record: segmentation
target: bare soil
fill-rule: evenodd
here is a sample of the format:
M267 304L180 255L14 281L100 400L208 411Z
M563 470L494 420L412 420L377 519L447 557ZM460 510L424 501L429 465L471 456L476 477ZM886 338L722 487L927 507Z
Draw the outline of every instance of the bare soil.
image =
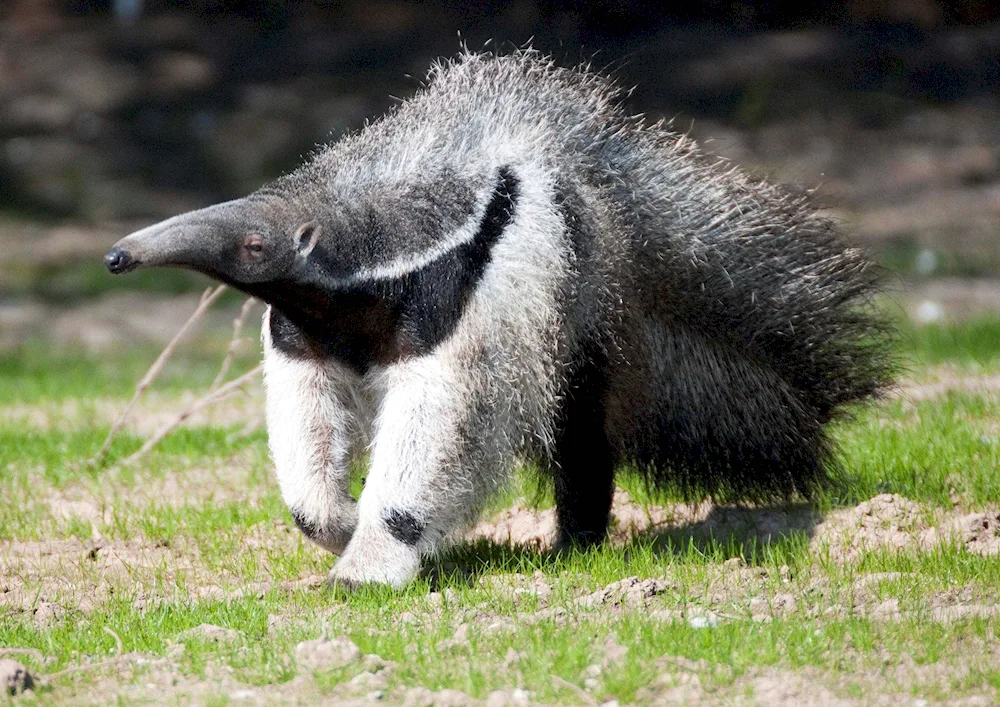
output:
M623 544L635 538L653 538L666 541L680 533L697 541L717 540L724 545L728 540L770 542L799 533L808 533L811 546L818 551L828 552L835 561L844 562L854 559L860 552L880 548L912 548L929 549L946 542L961 542L971 551L983 554L997 554L1000 550L1000 517L995 510L970 513L957 509L947 513L893 494L882 494L849 509L838 509L822 517L812 508L800 505L781 507L743 507L680 503L664 506L638 504L624 490L618 490L613 497L611 543ZM555 534L555 509L540 510L515 505L476 525L465 536L469 540L486 539L499 544L508 543L544 550L551 548Z

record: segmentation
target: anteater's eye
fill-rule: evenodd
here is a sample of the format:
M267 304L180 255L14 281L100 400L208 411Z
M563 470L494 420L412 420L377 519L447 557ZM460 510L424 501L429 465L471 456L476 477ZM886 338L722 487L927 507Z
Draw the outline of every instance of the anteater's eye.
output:
M244 249L253 257L258 257L263 249L263 238L258 234L252 234L247 236L244 242Z

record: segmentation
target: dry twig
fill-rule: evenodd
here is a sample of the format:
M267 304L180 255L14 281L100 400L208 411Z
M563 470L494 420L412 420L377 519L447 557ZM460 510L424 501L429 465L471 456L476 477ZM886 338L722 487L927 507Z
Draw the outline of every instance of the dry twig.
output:
M102 668L126 664L133 665L144 658L142 656L134 654L123 654L107 660L96 663L74 666L51 674L38 676L37 679L41 684L46 685L57 679L73 673L84 671L101 669ZM146 664L158 664L163 663L167 660L162 658L161 659L150 661Z
M178 331L160 354L137 385L132 398L126 407L113 424L106 439L97 453L89 462L93 466L100 464L105 458L110 448L114 438L120 430L141 396L157 377L179 342L227 288L224 284L213 288L206 289L201 298L197 307L185 323Z
M115 631L105 625L103 628L102 626L103 631L107 633L113 637L115 641L116 645L116 656L122 655L123 646L122 641L120 637Z
M225 398L259 375L262 370L262 365L258 364L255 368L223 385L192 403L173 420L163 426L142 445L142 447L123 461L124 465L133 464L194 413Z
M242 306L239 315L233 320L233 333L228 347L227 352L219 371L212 383L209 389L210 392L215 391L223 382L228 374L233 360L242 341L241 335L244 324L251 309L256 302L256 299L251 297L246 300Z

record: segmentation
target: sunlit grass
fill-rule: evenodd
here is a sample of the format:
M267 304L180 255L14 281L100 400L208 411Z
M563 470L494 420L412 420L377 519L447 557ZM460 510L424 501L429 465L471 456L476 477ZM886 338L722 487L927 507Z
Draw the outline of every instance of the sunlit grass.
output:
M81 410L41 427L22 417L0 423L0 518L0 553L15 543L60 542L80 548L57 593L44 596L38 578L0 577L0 585L24 586L36 602L57 602L66 612L45 624L0 602L0 647L36 648L52 662L19 655L37 674L112 657L119 649L163 657L182 680L217 681L222 673L250 688L285 685L308 672L295 662L295 644L321 635L344 636L395 666L384 678L386 695L400 696L405 688L455 689L482 700L493 690L521 687L541 702L580 704L582 689L595 701L648 702L650 687L664 674L694 673L698 687L723 702L754 695L753 679L769 671L808 674L837 696L864 699L875 689L932 701L963 694L997 694L1000 668L991 649L996 622L987 612L946 622L934 616L941 605L995 606L1000 604L1000 557L975 554L950 538L932 546L863 550L845 561L814 541L811 524L767 539L703 534L693 525L645 534L626 543L558 554L484 541L457 543L430 560L424 574L402 591L371 586L352 593L293 583L325 574L335 560L298 533L273 480L263 430L246 432L239 423L178 429L135 468L116 464L144 441L134 431L120 434L105 464L86 465L106 436L109 424L86 407L101 397L123 401L157 352L151 349L96 355L29 347L0 356L0 403L44 406L75 398ZM921 401L889 400L835 425L840 477L820 500L813 521L881 493L896 493L922 504L928 519L990 507L1000 498L1000 396L954 392ZM967 325L904 330L903 351L919 377L930 363L961 367L967 374L999 368L1000 320L978 320ZM155 387L165 398L212 382L224 340L194 354L181 352ZM588 606L579 599L625 577L662 580L665 589L644 604ZM162 563L128 568L124 578L106 575L85 553L98 540L114 547L154 548ZM550 507L551 491L526 470L489 506L492 510L516 502ZM315 674L305 701L341 696L362 664ZM60 678L38 693L50 701L85 692L107 676L98 669ZM232 643L189 638L178 652L178 634L204 622L240 631ZM640 476L623 475L620 483L641 503L672 503L677 494L647 488ZM56 514L51 498L88 498L102 515ZM161 664L148 663L118 675L121 684L142 684ZM89 587L115 581L114 591L96 603L78 601ZM547 595L513 590L536 578L548 587ZM627 651L607 662L608 639ZM182 491L168 497L154 490L169 482ZM354 492L362 491L363 464L355 470ZM241 371L256 362L254 350L240 359ZM874 613L883 604L895 612L888 620ZM212 699L222 704L231 699L221 687ZM693 616L712 616L709 626L688 621ZM773 612L761 621L761 601ZM468 641L450 641L462 629Z

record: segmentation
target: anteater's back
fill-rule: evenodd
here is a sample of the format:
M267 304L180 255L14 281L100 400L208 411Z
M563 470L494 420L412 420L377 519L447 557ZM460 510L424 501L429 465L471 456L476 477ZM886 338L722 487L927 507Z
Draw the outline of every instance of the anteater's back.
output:
M320 161L342 187L384 180L386 175L504 163L536 165L551 181L551 194L565 224L572 279L563 303L561 358L571 388L573 371L594 363L601 369L600 400L606 430L620 462L634 462L694 492L745 498L808 492L824 475L830 449L822 427L847 406L879 394L891 378L884 323L869 304L880 283L877 268L839 236L829 221L818 216L806 198L750 178L738 169L700 153L692 141L660 124L648 125L619 108L620 92L603 78L582 70L562 69L531 51L505 56L465 55L432 71L429 87L354 139L337 143Z

